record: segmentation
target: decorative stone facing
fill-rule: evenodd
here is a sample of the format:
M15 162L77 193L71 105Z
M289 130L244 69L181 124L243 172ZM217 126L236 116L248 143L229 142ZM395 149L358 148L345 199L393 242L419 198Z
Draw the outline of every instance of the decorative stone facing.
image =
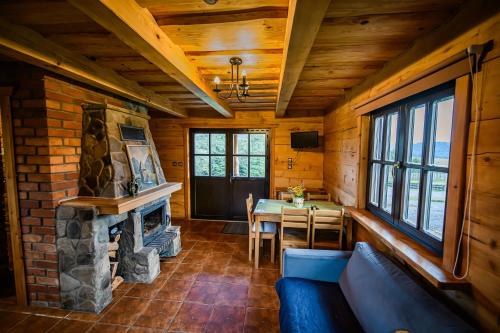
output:
M160 260L158 252L155 248L144 246L143 237L142 214L147 208L164 202L167 216L167 231L176 235L168 245L164 254L170 256L177 255L181 248L180 237L180 227L170 226L170 195L148 203L126 213L118 215L99 215L95 208L79 208L67 206L59 206L57 210L57 252L59 263L61 304L64 308L98 313L112 301L110 264L108 255L109 239L109 228L114 225L123 222L121 237L119 241L118 263L118 272L127 282L152 283L160 273Z
M111 183L114 177L114 171L109 146L109 142L106 127L106 114L105 109L96 109L98 110L89 109L84 112L83 119L82 154L80 160L79 193L80 196L102 196L102 192L114 190L114 186ZM118 193L108 193L113 196Z
M99 313L111 302L112 297L110 263L108 255L109 231L108 232L109 219L105 216L98 216L96 210L92 208L77 208L62 206L57 208L57 251L59 259L60 287L62 308Z
M150 145L157 169L159 184L166 183L165 177L161 168L159 159L149 127L148 121L149 117L145 112L138 112L105 104L88 104L83 106L84 111L83 122L82 154L80 162L81 170L79 184L80 188L79 195L83 196L114 197L128 196L127 185L131 178L131 172L126 148L126 144ZM124 124L144 128L147 142L139 141L122 141L118 124Z

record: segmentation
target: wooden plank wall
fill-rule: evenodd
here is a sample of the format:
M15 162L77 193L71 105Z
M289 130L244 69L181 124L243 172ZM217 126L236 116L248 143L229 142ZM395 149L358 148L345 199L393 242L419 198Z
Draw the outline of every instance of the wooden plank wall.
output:
M163 168L168 181L176 181L185 182L185 176L188 171L185 157L185 148L186 141L184 132L186 128L265 128L274 129L274 136L271 140L271 152L274 163L274 188L297 184L303 182L306 188L323 188L323 149L316 149L312 151L301 151L298 156L297 163L288 171L288 158L296 158L297 152L290 147L290 132L295 131L319 131L320 141L323 134L323 117L291 118L275 118L275 111L245 111L247 112L236 112L234 119L210 118L193 118L179 119L153 118L150 122L150 126ZM184 189L173 195L171 202L172 218L185 218L185 204ZM178 161L183 162L180 167ZM175 161L178 166L173 166Z
M482 110L479 130L476 171L475 175L472 210L471 253L470 274L468 278L472 286L471 295L458 292L448 292L448 296L463 307L467 312L479 322L485 331L500 331L500 252L498 247L500 243L500 217L498 213L500 202L500 137L497 132L500 127L500 95L499 91L500 79L500 14L488 16L498 12L498 5L485 1L471 1L464 6L457 16L429 35L417 41L409 51L387 64L382 71L370 77L350 94L343 103L338 105L325 116L325 139L324 180L325 186L332 194L333 198L347 205L356 205L358 200L357 192L360 137L360 118L356 117L352 106L375 95L463 50L471 44L483 43L493 38L495 46L478 78L479 96L479 106ZM364 239L367 233L360 232L357 239ZM469 161L471 147L469 142ZM473 113L475 108L472 104Z

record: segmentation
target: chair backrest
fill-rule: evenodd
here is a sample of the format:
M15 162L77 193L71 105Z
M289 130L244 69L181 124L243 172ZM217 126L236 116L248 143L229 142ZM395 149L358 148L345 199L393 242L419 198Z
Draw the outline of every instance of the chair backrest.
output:
M339 210L321 210L317 209L313 210L312 217L312 223L313 229L325 229L338 230L342 230L344 222L344 210L343 208Z
M280 193L279 191L278 199L280 200L284 200L293 199L293 194L288 192L281 191Z
M309 229L310 221L310 216L309 209L305 208L299 209L294 209L286 208L282 207L281 216L281 226L283 230L283 227L294 228Z
M249 227L249 231L251 235L251 231L253 223L253 211L252 213L253 207L253 196L250 192L249 195L249 196L246 200L247 216Z
M322 194L307 193L306 196L306 200L313 200L326 201L330 202L331 201L331 197L330 193Z
M311 222L310 214L310 210L306 208L298 209L294 209L286 208L282 207L281 216L281 235L283 241L285 238L285 233L284 229L306 229L306 237L304 240L308 245L310 241L310 220Z

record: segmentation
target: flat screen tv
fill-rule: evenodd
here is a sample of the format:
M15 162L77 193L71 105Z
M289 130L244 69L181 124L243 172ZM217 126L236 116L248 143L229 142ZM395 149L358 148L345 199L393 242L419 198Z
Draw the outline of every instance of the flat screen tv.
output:
M309 132L292 132L291 135L291 147L294 148L317 148L318 146L318 132L316 131L311 131Z

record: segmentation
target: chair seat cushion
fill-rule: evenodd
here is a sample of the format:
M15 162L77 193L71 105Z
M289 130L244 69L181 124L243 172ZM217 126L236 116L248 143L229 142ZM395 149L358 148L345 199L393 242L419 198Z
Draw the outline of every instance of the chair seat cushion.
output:
M276 224L272 222L261 222L260 225L260 233L267 233L276 234L277 230ZM255 229L256 225L255 222L252 227L252 233L255 233Z
M299 278L287 277L279 280L276 284L276 288L280 301L280 311L279 316L281 333L338 333L345 332L354 333L363 331L356 318L352 312L342 293L338 283L316 281Z

